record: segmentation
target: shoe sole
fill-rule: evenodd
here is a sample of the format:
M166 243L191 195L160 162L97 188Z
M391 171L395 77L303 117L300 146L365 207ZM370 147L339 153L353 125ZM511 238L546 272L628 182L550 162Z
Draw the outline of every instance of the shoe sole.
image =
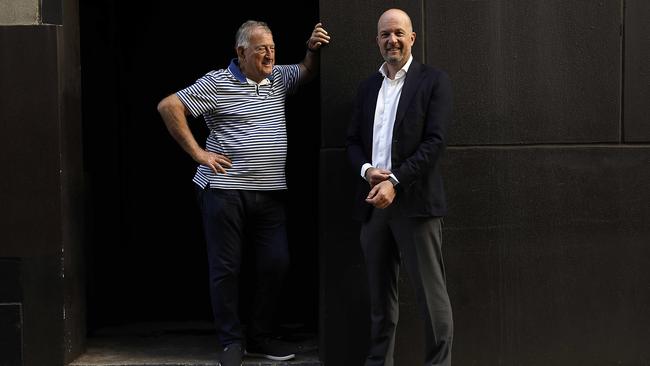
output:
M246 356L264 358L275 361L284 361L293 359L297 355L293 354L292 354L284 356L275 356L266 354L250 352L245 351L244 353Z

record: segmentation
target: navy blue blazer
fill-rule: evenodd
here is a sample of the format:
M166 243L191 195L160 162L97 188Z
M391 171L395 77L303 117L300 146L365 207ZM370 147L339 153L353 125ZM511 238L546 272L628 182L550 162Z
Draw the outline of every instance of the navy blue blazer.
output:
M451 83L448 76L444 71L419 63L414 58L406 76L397 110L393 133L391 157L392 171L398 181L396 198L405 214L411 217L443 217L447 212L446 200L438 162L445 149L447 129L450 122L452 107L452 96ZM346 142L347 155L358 179L358 183L354 206L354 218L363 221L367 220L373 207L364 201L370 189L369 184L359 175L363 163L372 163L372 146L374 117L377 98L383 79L382 73L377 72L360 84L354 106Z

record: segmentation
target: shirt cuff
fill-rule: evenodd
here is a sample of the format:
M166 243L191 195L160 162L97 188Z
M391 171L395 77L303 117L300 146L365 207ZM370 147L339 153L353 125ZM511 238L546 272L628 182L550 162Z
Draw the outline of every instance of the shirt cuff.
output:
M391 177L399 184L399 180L397 179L393 173L391 173L390 176Z
M373 167L370 163L366 163L362 166L361 171L361 176L365 181L366 177L365 176L366 172L368 169Z

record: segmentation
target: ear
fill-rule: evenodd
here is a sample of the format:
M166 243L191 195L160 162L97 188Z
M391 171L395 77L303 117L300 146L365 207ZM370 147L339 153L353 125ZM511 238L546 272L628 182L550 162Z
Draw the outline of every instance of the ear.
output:
M415 42L416 37L416 33L414 32L412 32L411 35L411 44L412 46Z
M241 46L240 46L236 48L236 51L238 58L243 59L245 58L245 52L244 54L245 48Z

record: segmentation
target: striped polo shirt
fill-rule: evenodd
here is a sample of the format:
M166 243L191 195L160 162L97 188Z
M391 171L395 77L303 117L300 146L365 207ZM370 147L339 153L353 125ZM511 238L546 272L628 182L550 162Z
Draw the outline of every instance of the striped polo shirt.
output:
M175 93L194 117L203 116L210 132L206 141L206 150L224 155L231 159L232 167L227 170L227 174L215 174L212 169L204 165L199 165L193 180L198 185L203 188L208 185L212 188L251 190L286 190L285 168L287 149L285 106L285 97L297 89L300 72L299 65L275 65L267 80L258 84L249 83L234 58L228 68L209 72L190 86Z

